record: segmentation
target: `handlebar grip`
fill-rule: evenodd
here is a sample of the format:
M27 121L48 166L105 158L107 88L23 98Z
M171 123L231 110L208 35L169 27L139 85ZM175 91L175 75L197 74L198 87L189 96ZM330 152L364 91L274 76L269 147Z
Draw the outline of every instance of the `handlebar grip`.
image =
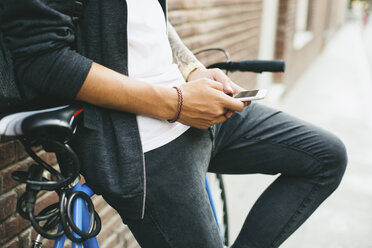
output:
M285 62L281 60L242 60L244 61L236 62L231 61L216 63L211 65L206 68L218 68L230 71L239 71L254 72L258 73L267 72L284 72L285 70Z

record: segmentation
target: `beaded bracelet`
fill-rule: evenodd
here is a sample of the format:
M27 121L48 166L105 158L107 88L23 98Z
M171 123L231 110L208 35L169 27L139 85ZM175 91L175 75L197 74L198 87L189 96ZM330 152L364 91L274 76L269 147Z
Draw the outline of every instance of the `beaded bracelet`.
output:
M169 118L168 122L173 123L177 121L179 119L183 103L183 97L182 92L180 88L176 86L172 87L175 88L177 90L178 96L178 106L177 113L175 117L176 118L170 119Z

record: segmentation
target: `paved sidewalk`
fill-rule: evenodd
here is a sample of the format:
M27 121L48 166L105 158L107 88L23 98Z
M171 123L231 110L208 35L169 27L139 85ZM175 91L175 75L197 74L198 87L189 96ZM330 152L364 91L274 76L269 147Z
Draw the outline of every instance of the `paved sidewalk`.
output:
M278 108L331 131L340 137L346 145L349 157L349 164L343 181L335 193L327 200L323 204L297 232L280 247L290 248L372 248L372 80L371 76L372 68L372 22L364 31L358 22L348 22L333 37L323 52L282 100L275 104ZM253 175L251 176L226 176L230 208L232 241L236 237L245 216L257 197L275 178L267 176Z

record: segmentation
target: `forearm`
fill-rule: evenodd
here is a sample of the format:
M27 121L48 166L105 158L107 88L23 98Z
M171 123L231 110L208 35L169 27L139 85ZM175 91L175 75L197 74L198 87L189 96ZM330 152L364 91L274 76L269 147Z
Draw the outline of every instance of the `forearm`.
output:
M168 21L168 38L172 49L173 57L173 62L177 64L180 71L183 72L187 71L190 68L187 68L188 65L193 64L197 67L204 67L203 65L194 55L184 44L179 37L177 33L171 24Z
M178 105L178 95L175 89L145 83L128 77L95 63L94 62L86 79L77 95L76 100L84 101L102 107L144 115L151 116L159 119L166 120L174 118L176 114ZM183 124L199 128L207 128L214 124L221 122L225 120L224 113L229 109L236 111L241 111L243 107L242 103L228 96L222 92L222 84L208 79L200 79L181 86L183 97L183 105L179 121Z
M144 115L151 116L156 118L165 120L173 118L177 110L177 102L178 97L175 89L152 85L128 77L122 74L116 72L99 64L93 63L87 77L77 95L76 100L84 101L102 107Z

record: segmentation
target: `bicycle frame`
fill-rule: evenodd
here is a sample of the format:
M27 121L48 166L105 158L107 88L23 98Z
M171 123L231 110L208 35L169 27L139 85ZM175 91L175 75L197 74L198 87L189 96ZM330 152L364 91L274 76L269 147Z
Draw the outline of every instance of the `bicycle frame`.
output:
M67 237L72 241L72 248L79 248L84 246L86 248L99 248L98 239L94 237L85 240L77 233L83 232L89 232L92 227L90 212L91 212L90 204L92 204L90 198L95 194L86 184L82 185L80 182L80 178L78 172L79 167L76 153L66 144L61 143L48 140L44 140L43 144L60 156L71 158L66 161L62 159L58 160L62 174L72 168L69 162L73 161L73 168L77 174L72 174L68 180L63 183L56 181L57 188L52 189L56 190L64 188L64 192L62 198L60 198L62 204L60 209L63 209L62 205L67 204L72 209L60 210L60 213L67 211L67 212L71 213L70 224L66 224L62 218L59 224L56 233L61 233L62 229L65 230L64 234L56 239L54 243L54 248L63 248ZM14 178L27 184L28 191L33 192L35 197L37 193L41 188L33 186L37 192L32 191L32 186L31 186L43 181L42 177L42 173L45 168L49 166L35 154L31 148L31 144L23 139L23 143L27 152L34 160L37 164L33 165L34 167L30 168L28 174L26 175L20 172L13 174ZM221 228L211 190L210 184L206 175L205 180L206 189L213 214L220 232L221 240L224 241L224 236ZM42 239L41 235L39 235L33 242L33 247L36 248L42 247ZM66 193L76 198L65 199L65 195ZM71 230L70 234L66 235L66 230L66 228ZM84 194L79 196L76 192L80 192ZM51 188L45 188L41 190L51 190ZM100 228L101 224L97 224ZM75 230L71 227L75 226ZM77 241L79 239L85 241ZM74 241L74 236L77 240ZM44 164L44 168L43 166L39 164ZM67 187L66 182L69 186ZM90 203L88 204L88 199Z
M223 243L224 243L224 236L221 230L221 229L218 218L215 205L213 199L213 198L209 184L207 176L206 175L205 181L207 194L208 194L209 201L212 209L213 215L217 224L218 230L219 228L219 233Z
M77 198L74 203L73 208L73 216L74 222L79 229L83 230L87 230L89 225L89 220L88 209L83 199ZM100 248L96 237L94 237L85 241L81 243L72 242L72 248L79 248L83 247L82 245L87 248ZM94 192L86 185L82 185L79 180L70 190L72 192L80 191L85 193L90 197L94 196ZM54 248L63 248L65 242L66 236L64 235L55 241ZM78 234L73 233L76 237L80 238ZM60 224L59 229L62 228Z
M73 210L73 215L74 223L82 230L86 230L89 225L89 221L88 210L86 205L83 199L77 198L74 203ZM206 189L210 203L213 213L215 219L219 230L222 241L224 241L224 239L219 223L209 184L207 177L205 179ZM81 243L72 242L72 248L99 248L98 239L95 237L85 241ZM72 192L80 191L85 193L91 198L95 193L85 184L82 185L79 180L70 190ZM66 240L66 236L64 235L56 240L54 244L54 248L63 248ZM78 234L74 234L75 236L79 238ZM61 224L58 229L61 230Z
M83 199L78 198L74 201L73 210L73 219L76 226L82 230L87 230L89 225L89 220L88 209ZM214 217L216 221L218 228L220 232L220 236L223 243L224 241L224 237L221 231L221 227L220 227L217 215L215 206L213 200L213 198L208 180L207 176L205 179L206 189ZM95 237L85 241L81 243L72 242L71 248L99 248L97 237ZM85 184L82 185L79 180L70 190L72 193L78 191L84 192L86 194L90 197L94 196L94 192ZM66 236L65 235L55 240L54 248L63 248L66 240ZM33 247L42 247L42 241L39 235L34 242ZM59 231L63 228L60 223L58 230ZM75 237L80 238L78 234L73 233Z

